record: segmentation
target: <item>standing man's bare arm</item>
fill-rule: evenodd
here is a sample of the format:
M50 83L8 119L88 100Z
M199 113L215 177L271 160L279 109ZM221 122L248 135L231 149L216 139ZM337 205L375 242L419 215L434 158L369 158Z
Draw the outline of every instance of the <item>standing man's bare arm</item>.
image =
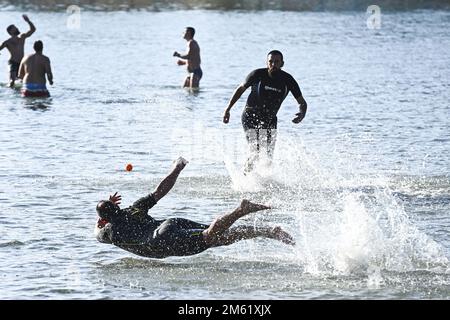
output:
M25 63L23 62L26 62L26 58L24 58L20 64L19 68L18 77L18 78L23 79L25 75Z
M188 52L185 54L181 54L177 52L174 53L174 56L178 57L182 59L188 60L193 57L194 53L195 55L196 51L198 51L197 47L194 42L194 40L193 40L189 42L188 47Z
M189 45L189 49L187 53L185 54L181 54L177 52L174 53L174 56L177 57L181 58L182 59L188 60L190 56L191 50L191 45Z
M48 80L50 85L53 85L53 75L51 69L50 60L51 59L47 58L45 69L45 71L47 75Z
M31 36L36 30L35 26L34 25L30 20L27 15L23 15L23 19L29 24L30 30L27 32L22 34L23 36L23 37L27 38Z

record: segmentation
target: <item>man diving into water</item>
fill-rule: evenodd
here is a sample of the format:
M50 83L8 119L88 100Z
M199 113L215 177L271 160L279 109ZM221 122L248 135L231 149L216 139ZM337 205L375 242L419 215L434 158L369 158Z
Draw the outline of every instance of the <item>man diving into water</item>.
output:
M199 223L183 218L171 218L163 220L157 220L148 215L148 210L152 207L172 189L180 173L188 162L184 158L179 158L168 176L162 180L153 192L144 197L139 199L131 206L125 209L120 209L121 196L116 193L110 196L108 200L101 200L97 205L98 220L95 227L95 234L98 241L111 244L138 255L153 258L163 258L171 256L184 256L197 254L209 248L228 245L241 240L262 237L275 239L291 245L295 244L294 239L279 227L268 228L270 227L257 228L250 226L240 226L232 227L233 223L240 218L252 212L269 209L269 206L253 203L247 200L242 200L240 206L230 213L223 214L212 221L210 225Z
M272 159L276 141L277 115L281 105L290 91L299 104L299 110L292 122L297 124L301 122L306 114L307 108L307 104L295 79L288 73L281 70L284 64L282 53L276 49L267 54L267 67L252 71L247 77L244 83L237 87L223 115L223 123L228 124L230 117L230 111L233 106L247 89L251 86L251 92L247 100L241 119L251 153L245 166L245 171L248 172L252 170L255 162L259 159L259 155L262 149L266 151L269 159Z

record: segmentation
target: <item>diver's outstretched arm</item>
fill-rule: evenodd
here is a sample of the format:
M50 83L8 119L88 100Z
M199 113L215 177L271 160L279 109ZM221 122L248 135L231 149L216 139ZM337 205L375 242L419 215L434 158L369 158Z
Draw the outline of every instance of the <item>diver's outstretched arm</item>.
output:
M153 192L153 196L156 202L157 202L162 198L173 188L180 173L184 168L188 162L188 161L181 157L176 160L175 165L175 166L166 178L163 179Z

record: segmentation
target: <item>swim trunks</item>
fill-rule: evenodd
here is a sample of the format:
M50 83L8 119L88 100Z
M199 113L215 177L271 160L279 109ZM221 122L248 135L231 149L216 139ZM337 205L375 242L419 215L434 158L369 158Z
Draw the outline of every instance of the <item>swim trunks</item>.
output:
M11 74L16 78L17 78L19 70L20 65L21 64L12 60L9 60L8 62L10 74ZM13 80L15 80L14 78Z
M45 84L24 83L21 90L21 93L23 97L49 97L50 95L47 89Z
M198 79L201 79L203 74L202 69L200 68L196 68L198 69L193 70L193 72L190 72L194 75L197 76Z

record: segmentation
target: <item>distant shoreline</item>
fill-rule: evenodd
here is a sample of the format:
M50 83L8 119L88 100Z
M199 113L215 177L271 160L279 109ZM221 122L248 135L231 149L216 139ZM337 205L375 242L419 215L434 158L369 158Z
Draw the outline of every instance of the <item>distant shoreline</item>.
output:
M95 11L112 11L143 10L154 11L177 10L192 10L196 9L223 10L261 11L268 10L293 11L365 11L369 5L377 4L383 11L405 11L423 9L427 9L450 10L450 4L448 0L429 0L425 1L419 0L377 0L374 4L374 1L362 0L280 0L276 1L270 0L79 0L74 2L73 0L0 0L0 10L19 8L25 10L65 11L70 5L77 5L86 10Z

